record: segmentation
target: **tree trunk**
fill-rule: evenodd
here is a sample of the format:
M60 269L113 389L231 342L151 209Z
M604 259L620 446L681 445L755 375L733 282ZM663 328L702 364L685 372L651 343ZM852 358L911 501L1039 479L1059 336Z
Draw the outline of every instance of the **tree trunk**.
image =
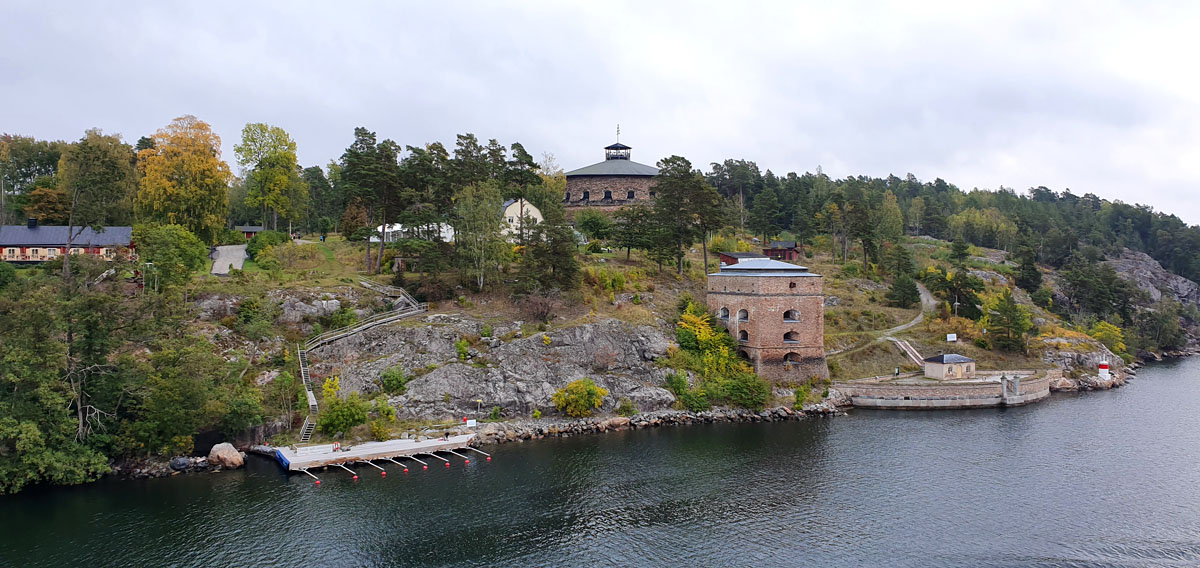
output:
M708 267L707 266L707 245L706 238L702 238L702 245L704 268L704 273L707 274Z

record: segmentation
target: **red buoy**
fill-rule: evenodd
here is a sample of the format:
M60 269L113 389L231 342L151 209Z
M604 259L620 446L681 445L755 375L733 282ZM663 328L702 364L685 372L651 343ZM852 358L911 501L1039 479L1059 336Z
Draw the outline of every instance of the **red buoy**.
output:
M464 463L470 464L469 463L470 460L469 459L465 459Z
M386 471L381 471L381 476L386 477Z
M316 480L315 483L315 485L320 485L320 480Z
M491 461L491 456L487 456L486 459L486 461Z
M404 473L408 473L409 472L408 468L405 468L404 471Z
M357 474L356 476L355 474L353 477L354 480L357 480L358 478Z
M445 466L448 467L450 467L450 463L447 461L446 463L445 461Z
M426 464L425 466L424 464L423 469L427 470L428 468Z

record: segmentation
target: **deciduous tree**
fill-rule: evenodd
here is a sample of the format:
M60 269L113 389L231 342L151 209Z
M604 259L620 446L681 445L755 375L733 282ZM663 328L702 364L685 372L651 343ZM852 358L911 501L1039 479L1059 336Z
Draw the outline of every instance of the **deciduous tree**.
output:
M183 226L207 244L215 243L218 232L224 226L228 203L228 188L232 175L228 166L221 158L221 140L206 123L190 115L176 118L170 125L155 133L153 147L141 151L138 156L138 166L142 175L135 205L141 219Z

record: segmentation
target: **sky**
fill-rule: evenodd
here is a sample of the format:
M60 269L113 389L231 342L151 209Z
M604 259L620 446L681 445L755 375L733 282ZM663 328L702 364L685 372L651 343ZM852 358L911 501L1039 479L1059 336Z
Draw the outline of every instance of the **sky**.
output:
M1190 198L1200 185L1200 79L1194 59L1200 51L1200 2L1085 2L560 2L107 2L6 0L0 4L0 132L74 141L91 127L121 134L131 143L188 113L208 122L222 138L224 158L234 164L233 148L245 123L262 122L282 127L296 139L302 166L324 164L341 156L359 125L407 146L439 141L452 148L455 134L471 132L484 141L521 142L535 158L549 152L566 171L598 162L620 123L621 141L633 147L633 160L649 164L669 155L683 155L699 168L729 158L750 160L778 174L822 170L831 177L913 175L922 180L941 178L965 190L1042 187L1149 205L1200 224L1200 200Z

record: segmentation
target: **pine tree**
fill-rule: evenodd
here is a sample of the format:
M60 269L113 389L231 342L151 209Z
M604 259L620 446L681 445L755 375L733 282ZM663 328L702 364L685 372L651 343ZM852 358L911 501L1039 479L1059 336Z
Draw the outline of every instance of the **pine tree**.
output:
M986 324L994 333L994 343L1000 349L1013 352L1024 351L1025 341L1025 336L1032 327L1028 311L1014 300L1011 290L1005 290L988 316Z
M910 308L915 304L920 301L920 295L919 291L911 277L906 274L901 274L894 281L886 297L892 306L903 308Z
M749 228L756 234L761 235L764 243L778 230L777 221L780 211L779 199L774 190L768 187L755 197L749 216Z

